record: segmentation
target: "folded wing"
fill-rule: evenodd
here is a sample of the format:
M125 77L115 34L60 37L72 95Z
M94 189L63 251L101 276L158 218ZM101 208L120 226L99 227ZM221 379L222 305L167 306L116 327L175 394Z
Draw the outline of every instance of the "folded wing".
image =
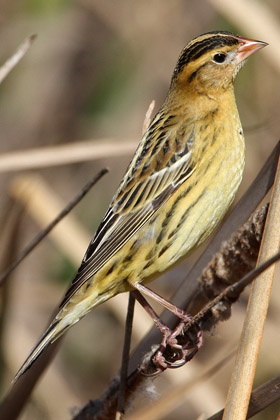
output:
M188 124L188 130L181 124L178 128L177 119L173 116L166 117L163 113L158 113L142 139L116 194L104 218L90 244L86 252L78 272L61 305L62 307L80 287L108 262L111 257L118 252L131 237L148 222L181 184L187 180L195 169L191 163L193 135L192 127Z

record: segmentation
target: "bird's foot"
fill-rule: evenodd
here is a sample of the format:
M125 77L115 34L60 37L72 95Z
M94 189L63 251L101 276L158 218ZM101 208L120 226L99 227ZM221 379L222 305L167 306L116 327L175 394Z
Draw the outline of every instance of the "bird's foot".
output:
M155 353L152 359L153 363L157 366L160 371L164 371L168 368L177 368L182 366L186 363L190 361L202 346L203 342L203 336L201 331L197 332L194 336L184 335L184 327L186 327L189 320L189 318L187 322L182 321L178 325L174 330L170 330L167 326L163 334L163 338L161 343L159 347Z
M157 371L152 373L152 377L155 374L168 368L176 368L182 366L193 358L194 356L201 347L203 341L202 332L192 328L191 332L184 333L184 329L189 325L192 320L192 316L187 314L181 309L169 302L141 284L133 285L138 289L131 292L152 318L155 324L162 334L162 340L160 345L152 357L153 364L157 367ZM166 325L161 320L150 305L139 291L145 292L150 297L154 298L179 318L180 322L174 330L172 330Z

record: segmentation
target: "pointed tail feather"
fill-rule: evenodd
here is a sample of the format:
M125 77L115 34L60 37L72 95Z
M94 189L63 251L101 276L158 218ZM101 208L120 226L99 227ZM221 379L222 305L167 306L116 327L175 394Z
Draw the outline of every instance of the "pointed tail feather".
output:
M62 306L54 320L33 349L30 354L17 373L13 380L14 384L18 379L18 378L26 372L40 355L46 347L57 339L67 330L76 323L83 317L93 308L113 296L111 289L106 293L99 294L97 289L95 293L91 292L91 295L85 299L81 300L80 302L76 302L73 308L67 309L66 305Z
M14 384L19 378L22 375L27 371L40 355L47 346L53 342L63 334L70 326L60 321L63 320L59 319L53 322L46 331L31 352L15 376L12 382Z

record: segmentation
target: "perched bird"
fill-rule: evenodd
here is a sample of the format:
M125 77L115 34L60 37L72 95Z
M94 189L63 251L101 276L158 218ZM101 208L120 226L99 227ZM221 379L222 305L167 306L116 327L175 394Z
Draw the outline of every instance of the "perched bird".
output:
M234 79L247 57L268 44L245 38L223 31L214 31L197 37L188 43L181 53L177 62L166 99L145 133L110 205L86 252L76 276L65 296L58 313L15 377L17 378L28 369L48 344L53 342L94 307L119 293L135 289L155 297L145 284L173 266L197 247L211 234L226 212L233 200L242 177L244 165L244 137L235 101L233 86ZM160 298L164 305L172 309L172 305Z

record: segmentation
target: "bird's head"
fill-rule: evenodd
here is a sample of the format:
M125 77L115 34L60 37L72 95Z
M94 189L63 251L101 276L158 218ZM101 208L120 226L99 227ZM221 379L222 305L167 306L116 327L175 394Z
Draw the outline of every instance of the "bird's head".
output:
M174 71L172 83L173 88L177 86L181 89L186 89L191 92L196 92L215 95L231 86L238 72L248 57L255 52L267 45L267 43L237 36L229 32L218 31L201 35L188 43L181 53Z

